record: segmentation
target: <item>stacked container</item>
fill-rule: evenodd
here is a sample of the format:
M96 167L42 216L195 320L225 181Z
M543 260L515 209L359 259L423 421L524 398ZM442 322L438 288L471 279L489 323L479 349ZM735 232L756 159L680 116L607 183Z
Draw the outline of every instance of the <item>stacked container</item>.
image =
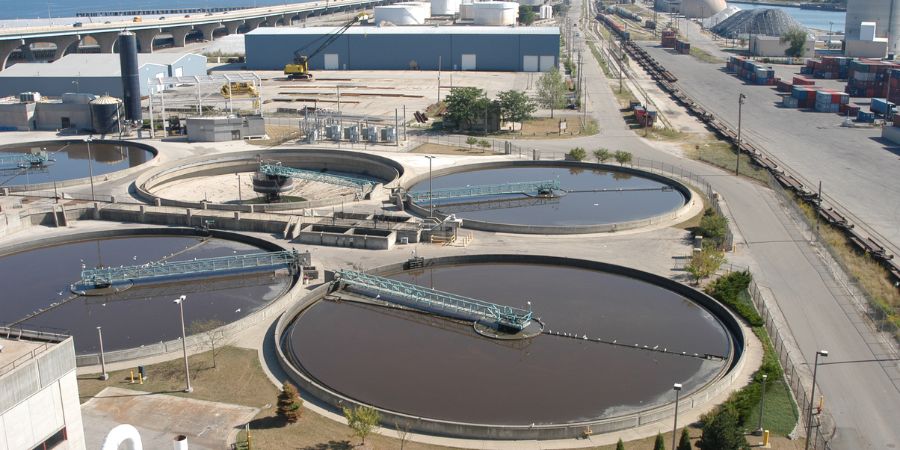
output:
M790 98L794 98L794 101L783 101L784 106L808 109L815 108L817 96L816 94L820 87L812 86L803 86L793 85Z
M855 60L850 63L849 68L849 77L846 92L855 97L886 97L890 80L890 70L900 68L900 66L893 63L877 60Z
M846 57L825 56L819 60L809 59L806 64L801 70L801 74L812 75L816 78L829 79L843 79L847 78L849 70L849 64L852 58Z
M676 34L674 30L663 30L661 34L661 45L665 48L675 48L677 40Z
M849 103L849 95L845 93L837 91L823 89L816 92L815 99L815 110L821 112L830 112L837 113L840 109L840 105Z
M690 54L691 45L689 42L676 39L674 47L677 53L682 54Z
M889 71L888 100L894 103L900 103L900 69L893 69Z
M860 106L852 103L845 104L841 104L839 108L839 113L842 115L847 115L853 117L857 117L857 115L860 110Z
M753 84L764 85L775 85L779 79L775 78L775 72L773 68L748 60L746 58L735 56L731 56L726 63L726 69L731 72L734 72L738 77L747 81Z

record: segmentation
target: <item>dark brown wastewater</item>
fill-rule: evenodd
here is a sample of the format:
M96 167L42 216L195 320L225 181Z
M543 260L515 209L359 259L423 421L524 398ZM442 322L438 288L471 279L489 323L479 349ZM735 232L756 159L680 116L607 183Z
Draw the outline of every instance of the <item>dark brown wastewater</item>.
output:
M88 178L92 170L95 177L109 173L137 166L152 159L153 155L150 151L125 143L120 144L92 142L88 153L88 144L83 142L69 143L40 142L32 144L28 143L0 146L0 157L18 154L45 151L52 160L44 169L18 169L0 168L0 186L27 185L42 183L58 182L71 179Z
M470 325L453 323L439 318L344 302L320 301L298 317L286 334L295 360L317 381L348 397L389 410L436 419L493 424L522 425L570 422L617 415L672 401L672 383L684 383L683 395L699 388L726 367L724 362L681 356L680 352L727 356L731 351L730 339L722 324L703 308L684 297L657 286L623 276L572 267L525 264L482 264L439 267L422 272L396 274L393 278L496 303L522 307L530 300L536 317L540 317L548 331L559 331L633 345L664 348L676 355L543 334L529 340L506 342L480 337Z
M124 238L82 241L37 249L0 257L0 277L3 281L3 293L0 297L0 324L16 323L24 328L67 330L74 337L76 353L91 353L99 350L97 326L102 326L105 351L137 347L178 338L181 334L178 306L172 302L181 295L187 296L184 306L185 323L189 326L195 321L216 320L228 323L244 317L275 299L290 286L290 277L247 276L149 286L144 288L132 288L114 296L96 297L77 297L70 293L69 286L80 278L81 267L138 265L167 258L173 261L251 253L265 251L253 246L228 240L189 237L131 237Z

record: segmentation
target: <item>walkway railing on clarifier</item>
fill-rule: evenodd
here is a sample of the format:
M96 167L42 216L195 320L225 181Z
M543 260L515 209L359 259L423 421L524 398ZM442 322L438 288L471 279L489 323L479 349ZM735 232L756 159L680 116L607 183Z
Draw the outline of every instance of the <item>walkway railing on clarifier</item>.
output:
M220 275L231 273L250 273L281 268L295 269L299 265L300 255L296 250L236 255L180 261L153 262L141 265L86 269L82 271L80 281L73 285L73 290L77 292L126 284L167 280L174 278L191 278Z
M433 200L445 200L467 198L497 195L520 194L540 194L560 190L560 184L558 180L546 180L544 181L536 181L516 182L486 185L469 186L458 188L448 188L429 191L408 193L408 195L413 202L419 202Z
M365 189L375 185L373 181L361 178L333 174L310 170L289 167L278 164L261 164L259 168L259 172L272 176L279 176L295 178L360 189Z
M336 281L361 288L368 294L375 294L376 299L392 303L409 302L400 304L436 314L445 313L449 316L458 317L480 318L505 327L521 330L528 326L532 321L533 315L532 311L487 302L454 294L436 290L405 282L349 270L340 270Z

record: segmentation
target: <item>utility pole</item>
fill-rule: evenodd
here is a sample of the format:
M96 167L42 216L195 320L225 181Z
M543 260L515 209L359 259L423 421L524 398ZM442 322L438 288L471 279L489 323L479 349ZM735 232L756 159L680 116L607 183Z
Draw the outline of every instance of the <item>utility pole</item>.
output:
M739 174L740 159L741 153L741 130L742 108L746 95L740 92L739 97L739 108L738 121L737 144L737 155L736 162L735 175L738 176Z

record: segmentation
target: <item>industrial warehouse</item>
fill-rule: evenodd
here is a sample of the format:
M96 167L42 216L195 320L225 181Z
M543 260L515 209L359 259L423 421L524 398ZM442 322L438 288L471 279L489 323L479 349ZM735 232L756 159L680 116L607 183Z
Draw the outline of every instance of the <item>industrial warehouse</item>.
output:
M327 0L291 4L280 0L237 0L230 7L192 7L179 0L154 0L153 8L97 0L61 18L55 3L0 12L0 275L5 282L0 300L0 450L236 449L525 449L882 450L900 443L900 257L900 152L900 63L894 57L900 8L873 0L824 0L798 5L743 4L718 0Z
M516 27L470 26L439 27L429 26L378 27L356 26L348 29L309 61L310 68L323 70L445 70L531 72L546 71L559 65L560 33L557 27ZM245 43L248 68L254 70L278 70L293 58L295 51L321 41L335 29L325 27L304 28L261 28L246 34Z

